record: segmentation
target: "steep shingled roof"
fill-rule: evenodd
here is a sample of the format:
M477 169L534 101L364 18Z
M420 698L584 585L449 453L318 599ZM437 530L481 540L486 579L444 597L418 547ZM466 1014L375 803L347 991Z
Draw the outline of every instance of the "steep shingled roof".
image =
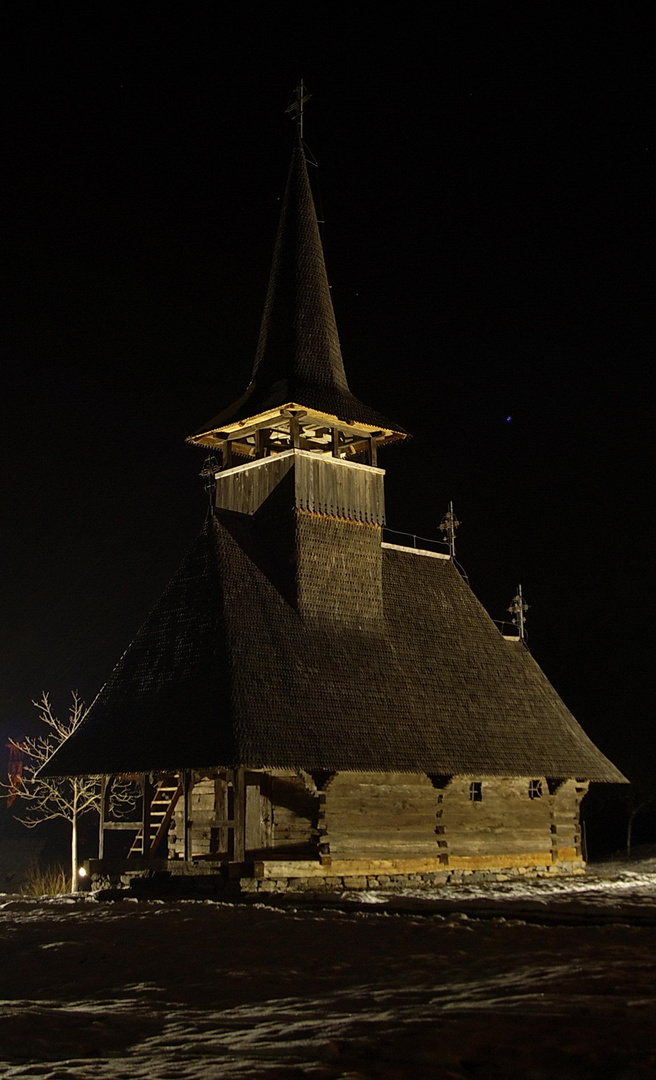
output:
M336 622L309 627L276 588L266 570L270 555L251 517L224 511L206 524L187 558L92 706L81 727L53 757L48 773L136 772L209 766L296 767L312 770L410 771L443 774L567 777L616 782L623 777L586 736L528 652L521 645L505 641L451 562L404 550L383 549L384 621L356 631Z
M294 149L280 219L267 295L251 382L241 397L200 429L198 434L292 403L335 416L339 419L402 432L403 428L361 402L351 393L345 373L313 198L311 191L304 151L299 143Z

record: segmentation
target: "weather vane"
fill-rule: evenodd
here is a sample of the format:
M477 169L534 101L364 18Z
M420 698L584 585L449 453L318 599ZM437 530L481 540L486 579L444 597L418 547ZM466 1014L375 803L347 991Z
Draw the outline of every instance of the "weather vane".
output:
M518 591L511 604L507 610L513 615L512 622L518 629L519 640L524 643L526 639L526 633L525 624L526 622L525 613L529 608L523 597L522 588L521 583L518 587Z
M439 527L445 538L445 542L448 544L450 557L455 561L455 541L456 531L461 523L456 519L453 508L453 502L450 500L448 509Z
M304 104L313 96L306 91L303 79L300 79L289 104L285 111L292 119L296 121L299 138L303 140Z

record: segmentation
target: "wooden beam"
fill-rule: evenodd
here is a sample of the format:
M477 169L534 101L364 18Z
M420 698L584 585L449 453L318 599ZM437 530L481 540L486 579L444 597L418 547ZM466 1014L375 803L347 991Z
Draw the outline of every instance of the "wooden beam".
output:
M105 823L108 812L108 806L109 794L111 787L111 776L104 775L101 780L101 794L100 803L99 826L98 859L102 860L104 856L104 839Z
M406 438L406 434L388 429L380 429L350 420L338 419L335 415L312 409L305 409L294 403L290 403L288 408L271 409L252 418L243 420L220 429L212 430L190 437L189 441L202 445L208 445L209 440L216 445L227 439L242 439L253 434L258 427L273 428L279 426L279 420L287 421L292 416L305 420L305 426L316 426L330 431L335 427L344 432L360 438L376 438L382 443Z
M255 861L253 865L253 876L259 879L305 877L336 877L384 874L389 875L401 875L411 873L440 873L446 870L442 857L372 858L337 859L327 856L318 861L312 860L276 859Z
M280 413L281 416L288 418L295 418L300 419L308 415L308 411L301 409L283 409Z
M189 861L191 854L191 829L192 823L189 817L189 801L191 790L190 775L189 770L184 770L182 773L183 797L183 844L184 848L183 852L185 861Z
M245 770L241 767L235 769L233 775L234 805L234 833L233 860L242 864L245 860L246 846L245 842L246 820L246 797Z
M328 445L320 442L319 440L315 440L314 437L306 434L299 434L299 444L298 448L312 451L321 450L328 450Z
M234 456L236 455L248 458L254 459L256 453L255 442L251 443L235 439L231 440L232 458L233 458L232 463L234 466Z
M255 457L259 459L266 456L268 445L268 439L269 433L268 429L262 428L257 428L254 434L255 440Z
M354 456L359 453L364 452L370 453L370 448L371 440L367 438L355 438L350 441L346 441L342 443L342 448L346 456Z
M297 449L299 448L300 426L299 418L294 415L290 417L289 423L291 444L293 448Z
M143 840L143 855L147 856L150 832L150 825L151 819L150 812L153 793L155 789L149 774L144 774L142 781L142 816L141 825Z

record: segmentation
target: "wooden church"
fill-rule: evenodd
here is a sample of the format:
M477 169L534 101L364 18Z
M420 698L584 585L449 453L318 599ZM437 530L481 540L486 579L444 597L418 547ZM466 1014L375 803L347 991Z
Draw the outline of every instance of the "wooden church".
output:
M293 150L252 379L244 394L188 440L217 456L208 471L215 506L186 558L76 731L48 763L50 775L103 774L105 791L97 879L150 872L215 874L240 880L244 890L440 881L466 873L571 872L583 866L578 808L590 781L621 782L624 778L589 740L519 638L503 637L447 555L384 542L384 471L379 465L378 449L406 437L403 428L352 396L346 379L302 143ZM114 820L110 796L113 777L137 777L142 793L138 820Z

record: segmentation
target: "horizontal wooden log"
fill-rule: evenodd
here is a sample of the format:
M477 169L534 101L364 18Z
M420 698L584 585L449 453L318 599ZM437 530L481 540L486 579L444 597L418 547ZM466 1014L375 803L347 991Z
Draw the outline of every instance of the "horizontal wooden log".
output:
M447 842L447 850L451 857L479 857L505 855L513 856L520 855L526 851L526 847L520 843L487 843L484 847L480 844L472 843ZM542 850L552 850L548 848ZM539 841L544 838L538 838Z
M553 849L553 856L556 861L561 862L567 862L581 860L581 850L573 845L568 847L559 847Z
M382 829L388 831L413 831L421 833L432 832L438 825L438 819L432 816L420 817L414 815L403 818L398 815L372 815L368 817L357 817L353 815L339 815L327 814L321 820L321 825L330 831L334 829L338 831L361 835L374 834Z
M306 861L268 860L254 863L254 876L262 878L323 877L331 876L335 877L386 874L433 873L445 870L445 865L437 858L414 858L382 859L332 859L330 865L323 865L318 862Z
M360 847L373 845L382 846L388 843L400 844L407 843L431 845L435 843L437 836L434 830L423 832L412 832L404 830L377 832L364 835L353 834L349 835L340 835L330 830L322 836L323 841L353 847Z
M353 852L359 853L360 857L373 857L374 848L382 852L388 850L403 851L409 851L410 848L419 849L427 854L435 853L437 845L437 836L428 839L420 838L412 842L402 836L396 838L384 837L370 840L366 846L356 840L350 839L340 840L339 851L344 853L344 857L352 857ZM334 847L331 843L331 852ZM327 840L330 844L330 836Z
M450 869L490 870L495 869L501 870L522 867L533 868L552 864L551 850L534 852L482 854L467 856L455 856L449 853L448 865Z

